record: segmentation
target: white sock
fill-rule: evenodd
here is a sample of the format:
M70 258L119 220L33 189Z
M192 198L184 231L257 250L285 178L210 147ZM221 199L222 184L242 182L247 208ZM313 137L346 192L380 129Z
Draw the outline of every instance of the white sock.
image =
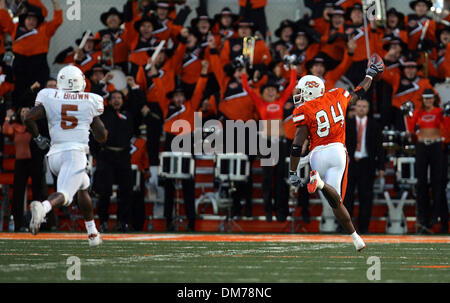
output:
M85 221L85 224L88 235L94 234L98 234L98 232L96 228L95 221L93 220L89 221Z
M354 242L360 239L360 237L357 233L356 231L350 235L353 241Z
M46 213L46 214L50 212L52 208L52 206L48 200L44 200L46 201L42 202L44 209Z

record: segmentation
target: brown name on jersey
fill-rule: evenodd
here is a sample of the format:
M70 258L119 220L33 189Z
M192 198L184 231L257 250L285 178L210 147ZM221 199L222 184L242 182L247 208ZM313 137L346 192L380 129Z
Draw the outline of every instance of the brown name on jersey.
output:
M63 99L75 100L88 100L89 98L89 94L73 93L64 93Z

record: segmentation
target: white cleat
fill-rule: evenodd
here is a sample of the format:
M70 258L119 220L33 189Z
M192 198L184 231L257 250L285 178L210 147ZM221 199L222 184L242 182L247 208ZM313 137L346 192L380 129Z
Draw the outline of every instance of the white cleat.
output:
M365 248L366 248L366 246L364 242L361 237L357 237L359 238L353 241L356 249L359 253L360 252Z
M100 245L102 243L102 239L100 233L96 233L98 234L92 234L88 235L89 246L92 247L94 247Z
M32 216L29 227L32 234L32 235L36 235L38 233L41 223L45 222L45 218L46 214L44 207L42 203L38 201L33 201L30 205L30 209Z
M324 183L320 177L320 176L316 170L312 170L310 173L310 181L307 185L307 189L310 194L314 193L319 187L322 188ZM322 186L319 186L320 185Z

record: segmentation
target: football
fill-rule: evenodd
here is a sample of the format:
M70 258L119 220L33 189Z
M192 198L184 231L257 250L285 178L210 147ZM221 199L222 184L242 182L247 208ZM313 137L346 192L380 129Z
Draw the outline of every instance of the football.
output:
M385 65L383 60L380 55L376 54L378 53L373 53L370 58L370 61L368 63L368 67L369 67L371 63L375 63L382 62L383 66L384 70L385 69ZM374 81L379 81L381 78L383 73L384 72L380 73L375 77Z

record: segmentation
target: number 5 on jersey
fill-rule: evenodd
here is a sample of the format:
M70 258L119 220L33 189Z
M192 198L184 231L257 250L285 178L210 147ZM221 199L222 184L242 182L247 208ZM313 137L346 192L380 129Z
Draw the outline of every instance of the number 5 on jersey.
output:
M69 111L74 112L78 111L78 105L74 105L64 104L61 107L61 123L60 125L63 130L74 129L78 124L78 120L75 116L71 115L68 114Z
M321 110L316 113L317 127L317 135L320 137L324 137L328 135L329 133L330 127L331 127L329 118L327 113L325 110ZM343 127L345 121L343 111L341 106L339 102L337 102L337 106L339 115L336 115L336 112L334 107L332 104L330 109L331 111L332 118L335 124L336 124L341 121L341 127Z

